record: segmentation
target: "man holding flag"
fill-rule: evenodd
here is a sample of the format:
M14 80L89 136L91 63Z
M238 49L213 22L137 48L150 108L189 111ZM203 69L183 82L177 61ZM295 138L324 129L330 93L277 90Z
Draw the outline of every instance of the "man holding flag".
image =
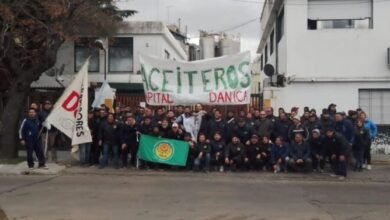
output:
M88 126L88 69L89 59L87 59L71 84L66 89L62 95L56 103L53 109L44 122L44 126L50 129L52 125L67 136L72 140L72 147L80 144L92 142L91 132Z

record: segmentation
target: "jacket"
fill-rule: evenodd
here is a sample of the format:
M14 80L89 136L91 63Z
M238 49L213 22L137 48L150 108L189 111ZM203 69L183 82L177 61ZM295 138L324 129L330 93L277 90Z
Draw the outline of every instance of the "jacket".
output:
M209 144L205 142L203 143L199 142L195 145L197 146L197 150L200 154L201 151L204 155L205 154L211 153L211 148Z
M371 120L367 119L364 123L364 127L368 130L371 141L372 140L377 136L378 132L376 124Z
M319 155L324 156L326 153L325 145L324 144L323 137L321 136L318 138L316 138L310 137L308 142L310 146L311 155L314 156Z
M210 143L210 145L212 149L212 153L214 154L218 153L222 153L223 155L226 146L225 141L223 141L222 139L219 141L212 140Z
M246 156L251 159L257 158L255 157L259 154L261 154L261 148L260 143L253 144L251 143L245 148L247 148L246 151Z
M41 124L38 118L25 118L22 122L19 131L19 139L28 142L35 142L39 140L39 134L41 126Z
M120 128L118 124L114 122L115 123L109 123L106 121L107 122L103 122L100 128L99 135L99 141L100 139L103 143L104 144L109 144L116 145L119 143L120 137Z
M231 143L227 145L225 151L225 157L245 156L246 154L246 146L241 143L233 144L235 143Z
M121 135L121 140L122 144L132 145L136 145L137 141L137 137L138 127L135 125L131 126L127 124L125 124L122 126Z
M343 135L350 144L354 143L353 142L354 136L353 127L352 123L348 120L343 120L343 121L335 123L335 131Z
M288 155L288 145L284 144L281 146L279 146L275 144L272 146L271 155L271 161L274 165L276 163L278 159L285 159Z
M354 138L353 148L356 149L364 149L364 147L370 145L370 136L369 132L364 126L359 128L360 127L355 126L354 131L355 140Z
M273 130L273 125L272 121L268 119L266 119L262 120L260 119L255 121L255 130L256 134L260 137L264 137L265 136L270 137Z
M273 129L273 138L275 138L279 136L283 137L284 142L285 141L289 141L289 128L291 127L292 123L289 119L283 120L283 121L279 119L277 121L276 119Z
M218 121L217 121L213 119L208 122L206 133L206 137L209 139L212 139L215 133L218 132L220 133L223 139L227 138L227 129L228 129L226 121L222 119Z
M310 152L310 146L306 143L308 142L303 142L300 144L294 142L290 144L289 152L289 156L293 159L296 160L301 159L305 159L303 160L309 159L311 155Z
M324 146L326 146L326 149L327 155L333 155L333 154L337 156L344 155L344 156L348 155L348 142L343 135L339 134L340 133L335 133L334 136L329 138L330 137L325 136L324 139Z

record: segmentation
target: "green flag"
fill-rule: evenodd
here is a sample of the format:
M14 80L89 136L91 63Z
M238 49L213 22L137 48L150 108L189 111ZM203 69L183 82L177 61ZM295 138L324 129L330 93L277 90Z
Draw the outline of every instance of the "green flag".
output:
M169 139L159 138L141 134L140 142L139 147L138 153L138 157L143 160L157 163L161 163L166 164L178 166L185 166L186 164L189 148L188 142Z

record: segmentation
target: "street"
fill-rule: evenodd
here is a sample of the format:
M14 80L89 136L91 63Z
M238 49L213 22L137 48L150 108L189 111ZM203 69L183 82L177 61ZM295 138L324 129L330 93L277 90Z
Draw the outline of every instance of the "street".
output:
M286 174L276 175L269 173L228 173L224 174L214 173L166 172L123 170L118 171L109 169L102 171L91 168L72 168L60 176L0 176L0 205L7 214L9 219L65 220L88 219L104 220L113 219L161 219L178 220L182 219L217 220L303 219L312 220L335 219L388 219L390 212L390 187L388 180L378 180L353 178L344 182L333 179L324 174L303 175L299 174ZM385 167L381 171L388 172L389 168ZM353 175L366 175L361 173Z

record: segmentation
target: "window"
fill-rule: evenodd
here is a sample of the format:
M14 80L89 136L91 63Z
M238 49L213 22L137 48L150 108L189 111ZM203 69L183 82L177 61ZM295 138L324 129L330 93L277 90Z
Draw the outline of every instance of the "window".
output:
M368 117L372 119L374 123L381 124L390 124L390 102L387 101L390 100L390 89L360 89L359 92L359 105L368 115Z
M268 60L268 45L266 45L265 48L264 52L265 58L264 63L267 64Z
M373 4L372 0L359 0L359 2L352 0L339 0L336 5L335 0L308 0L308 30L327 29L367 29L372 28L372 16L373 18L372 10Z
M371 28L370 25L370 19L359 20L343 19L339 19L337 20L308 20L308 29L310 30L331 29L367 29Z
M277 17L276 30L276 42L279 43L284 34L284 7L279 14L278 19Z
M164 50L164 58L166 59L170 59L170 53L166 50Z
M133 71L133 38L114 38L109 48L109 54L108 52L109 60L109 71L112 72L129 72Z
M263 57L263 55L261 55L260 58L260 70L262 71L264 66Z
M270 37L270 55L272 55L274 50L274 31L272 31Z
M99 49L93 46L94 41L95 42L96 38L80 38L79 40L75 41L74 58L74 68L75 72L78 72L88 57L90 56L89 64L88 69L89 72L99 72Z

